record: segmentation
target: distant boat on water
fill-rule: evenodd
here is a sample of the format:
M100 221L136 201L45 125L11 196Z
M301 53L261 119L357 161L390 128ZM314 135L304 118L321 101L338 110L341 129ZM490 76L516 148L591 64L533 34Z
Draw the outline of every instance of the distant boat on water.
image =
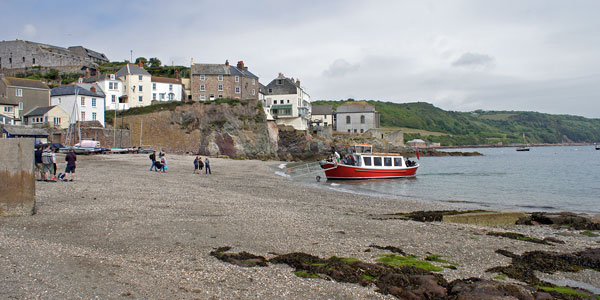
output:
M600 150L600 145L595 145L595 150Z
M517 147L516 151L530 151L530 149L527 145L525 140L525 136L523 132L523 142L524 146Z

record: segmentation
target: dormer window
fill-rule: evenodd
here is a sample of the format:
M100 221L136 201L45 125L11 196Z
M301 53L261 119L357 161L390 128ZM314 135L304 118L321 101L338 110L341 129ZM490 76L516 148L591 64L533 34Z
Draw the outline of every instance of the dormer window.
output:
M115 75L114 74L110 74L110 78L111 80L115 80Z
M206 76L204 75L200 75L200 81L205 81L206 80Z
M282 85L283 84L283 80L279 79L276 81L277 86L278 85Z
M239 76L235 76L235 78L234 76L235 82L239 82L240 81L240 77Z
M223 75L218 75L218 81L223 81Z

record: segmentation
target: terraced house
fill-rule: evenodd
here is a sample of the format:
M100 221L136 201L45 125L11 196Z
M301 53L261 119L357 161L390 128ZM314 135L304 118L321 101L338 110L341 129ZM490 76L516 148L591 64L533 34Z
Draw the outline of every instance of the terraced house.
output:
M278 77L273 80L266 86L265 97L266 109L273 117L277 124L291 126L298 130L304 130L308 129L310 123L311 109L310 95L301 87L299 79L289 78L285 77L281 72Z
M22 116L27 112L37 107L44 107L49 105L50 95L50 90L46 84L38 80L22 79L24 78L6 77L0 73L0 102L4 104L0 114L13 118L16 123L20 123L22 120ZM9 104L13 109L7 107Z
M70 123L75 123L79 121L99 121L103 127L105 124L105 95L96 84L79 84L57 87L51 90L51 106L58 106L68 114Z
M150 105L152 100L151 81L152 75L144 69L141 61L138 65L132 64L128 64L124 66L115 74L117 79L122 82L122 98L121 102L126 109L134 107Z
M228 60L223 64L191 64L191 88L192 100L199 101L213 100L220 98L242 99L247 100L254 99L258 100L259 96L259 78L248 70L243 61L239 61L235 67L230 65Z

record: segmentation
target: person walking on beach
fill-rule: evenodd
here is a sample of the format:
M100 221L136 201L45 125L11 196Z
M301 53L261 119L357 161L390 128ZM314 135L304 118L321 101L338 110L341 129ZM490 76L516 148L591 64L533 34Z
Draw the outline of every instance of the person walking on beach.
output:
M66 174L71 174L71 178L69 181L73 182L75 177L76 159L76 154L75 154L73 149L71 148L65 158L65 160L67 163L67 165L65 170L65 174L64 181L67 181Z
M166 158L165 156L167 155L164 153L162 154L161 163L161 171L162 173L166 173L166 171L168 168Z
M212 174L210 166L209 158L207 157L206 156L204 164L205 170L205 174Z
M150 168L150 172L151 171L154 169L155 171L159 171L158 170L156 167L156 151L152 151L154 152L150 154L149 157L152 162L152 164Z
M48 176L52 175L53 173L52 150L51 150L49 145L47 145L43 151L42 154L42 161L43 165L42 172L42 180L47 181L48 181Z
M56 181L57 179L56 175L57 169L56 152L59 150L56 148L54 149L52 149L52 155L53 173L52 180Z
M196 156L194 162L193 161L194 165L194 169L193 174L194 174L198 173L199 169L199 158L200 157Z
M43 171L42 155L43 149L42 151L42 146L39 146L39 145L34 148L36 149L34 153L35 163L35 167L37 175L38 176L39 176L38 180L43 180L42 169Z

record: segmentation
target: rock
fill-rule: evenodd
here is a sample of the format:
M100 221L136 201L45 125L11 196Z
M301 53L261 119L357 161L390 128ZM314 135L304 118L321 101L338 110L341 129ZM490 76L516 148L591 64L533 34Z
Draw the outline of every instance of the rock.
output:
M495 281L476 278L471 278L467 279L456 280L450 283L449 293L450 298L460 300L510 300L514 299L525 300L535 300L533 294L529 288L523 286L512 284L507 284Z

